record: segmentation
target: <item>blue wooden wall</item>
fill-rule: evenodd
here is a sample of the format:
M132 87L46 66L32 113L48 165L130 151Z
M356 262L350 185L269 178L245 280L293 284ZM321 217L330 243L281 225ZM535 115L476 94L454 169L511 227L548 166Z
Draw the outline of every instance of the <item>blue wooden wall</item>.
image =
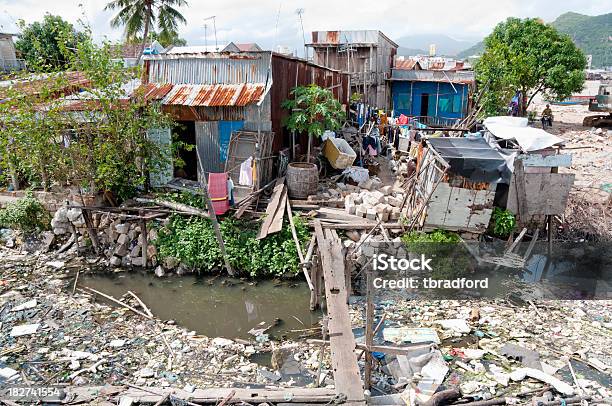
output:
M417 81L413 82L405 81L394 81L392 84L392 94L393 108L396 116L402 114L410 116L421 116L421 110L422 94L429 94L428 110L426 115L433 117L456 118L463 118L467 113L468 91L468 86L461 84L451 84L447 82L427 82ZM436 112L436 93L438 93L438 107Z

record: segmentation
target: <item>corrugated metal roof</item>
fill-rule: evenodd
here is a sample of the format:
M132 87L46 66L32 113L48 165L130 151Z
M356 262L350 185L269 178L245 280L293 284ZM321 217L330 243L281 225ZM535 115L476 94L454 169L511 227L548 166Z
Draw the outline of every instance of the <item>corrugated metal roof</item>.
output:
M312 44L308 44L315 46L317 45L344 44L348 43L353 44L365 44L376 45L379 43L379 39L383 39L398 48L398 45L379 30L345 30L343 31L312 31Z
M149 90L148 94L156 94L158 98L164 91L166 93L162 100L162 104L169 105L204 106L213 107L232 106L236 106L240 107L260 102L264 98L266 88L264 83L251 84L243 83L244 84L190 85L186 84L180 85L157 85L157 90ZM166 92L167 86L171 86L171 90Z
M415 70L393 69L391 79L389 80L406 81L418 81L441 82L446 82L467 84L471 84L475 83L474 71L445 71L423 70Z
M412 70L417 69L421 69L421 67L418 61L410 59L406 59L402 60L397 58L394 62L394 69Z
M270 52L260 52L258 53L214 53L187 55L175 55L169 54L147 57L146 62L148 66L148 83L195 84L222 84L265 83L268 78L268 70L270 58Z

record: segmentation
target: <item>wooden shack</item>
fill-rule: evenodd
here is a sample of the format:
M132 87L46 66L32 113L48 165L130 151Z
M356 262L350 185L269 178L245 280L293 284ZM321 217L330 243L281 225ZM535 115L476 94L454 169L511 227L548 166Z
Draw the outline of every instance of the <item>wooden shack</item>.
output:
M417 174L408 204L409 215L416 216L414 225L426 231L438 229L460 232L467 238L478 236L486 231L492 212L497 184L508 180L510 175L504 157L481 138L429 138L420 145L417 160Z

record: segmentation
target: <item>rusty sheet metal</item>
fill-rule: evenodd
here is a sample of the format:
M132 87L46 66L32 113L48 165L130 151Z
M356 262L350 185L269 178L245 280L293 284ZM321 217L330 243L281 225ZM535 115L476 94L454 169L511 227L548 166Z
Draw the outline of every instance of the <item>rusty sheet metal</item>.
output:
M236 106L240 107L260 102L263 98L265 94L265 83L252 84L244 83L236 85L223 84L211 85L174 85L162 100L162 104L169 105L202 106L214 107L227 106Z
M139 90L147 101L158 101L163 99L173 88L173 84L161 84L149 83L141 86Z
M50 74L43 76L33 76L28 80L13 80L0 83L0 98L6 98L12 89L22 95L27 96L39 96L44 92L51 91L54 97L59 97L78 92L81 88L90 86L90 81L83 72L75 71L70 72L63 72L59 74Z
M418 61L409 59L407 60L400 60L396 59L394 62L394 69L412 70L417 69L421 69L420 65Z
M183 55L162 55L155 59L146 60L146 69L148 73L148 83L162 83L202 85L255 83L265 83L267 78L270 55L269 51L256 53L239 55L227 54Z

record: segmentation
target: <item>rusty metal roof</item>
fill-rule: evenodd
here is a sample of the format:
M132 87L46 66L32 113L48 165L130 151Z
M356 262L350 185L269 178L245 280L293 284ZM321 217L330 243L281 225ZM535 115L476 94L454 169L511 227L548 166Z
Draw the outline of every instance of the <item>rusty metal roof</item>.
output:
M394 62L394 69L413 70L420 70L421 68L420 64L418 61L410 59L403 59L405 60L396 59Z
M212 107L231 106L238 106L240 107L260 102L264 98L266 87L264 83L257 83L202 85L197 85L183 84L179 85L165 84L153 84L151 83L143 86L146 100L161 100L162 104L167 105L204 106Z

